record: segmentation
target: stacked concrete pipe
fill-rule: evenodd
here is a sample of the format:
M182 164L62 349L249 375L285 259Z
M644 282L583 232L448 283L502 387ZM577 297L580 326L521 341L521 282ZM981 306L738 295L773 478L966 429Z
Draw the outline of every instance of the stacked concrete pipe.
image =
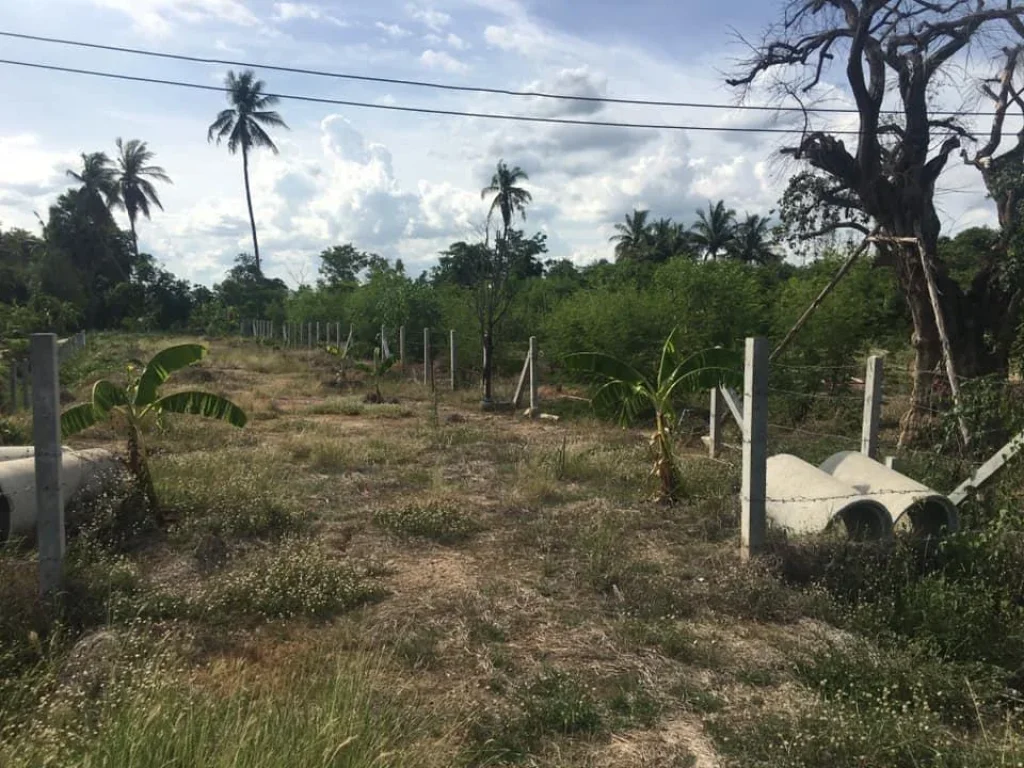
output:
M11 537L32 537L36 528L35 464L33 447L0 447L0 542L7 541ZM62 458L62 488L63 498L66 503L89 493L97 492L119 473L120 464L110 452L102 449L84 450L80 451L64 448Z
M894 529L907 530L916 535L932 536L958 529L958 518L955 505L944 495L858 452L841 452L830 457L818 467L789 454L774 455L767 460L766 514L777 525L795 534L821 533L843 523L850 538L873 539L888 537Z

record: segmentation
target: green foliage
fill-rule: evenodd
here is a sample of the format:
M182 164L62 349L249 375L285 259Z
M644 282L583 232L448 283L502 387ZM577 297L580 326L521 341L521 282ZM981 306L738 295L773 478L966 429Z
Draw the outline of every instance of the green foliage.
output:
M903 344L910 333L903 302L899 299L894 276L890 272L875 268L870 264L862 261L854 265L803 327L786 352L784 362L791 365L833 367L834 371L810 371L805 373L806 382L793 380L788 388L795 389L804 384L817 390L823 377L834 390L843 385L848 377L848 366L874 346L890 347ZM772 311L772 335L780 340L834 275L846 255L833 254L799 270L781 285Z
M656 371L646 374L615 358L601 353L579 353L565 357L565 364L569 370L595 383L592 401L598 412L616 413L623 424L628 424L653 411L656 431L651 439L655 462L652 474L659 479L659 492L661 500L674 501L680 493L679 480L672 447L672 433L677 424L676 404L683 395L706 390L725 384L733 387L741 376L738 356L730 350L712 349L685 357L678 354L673 331L664 342Z

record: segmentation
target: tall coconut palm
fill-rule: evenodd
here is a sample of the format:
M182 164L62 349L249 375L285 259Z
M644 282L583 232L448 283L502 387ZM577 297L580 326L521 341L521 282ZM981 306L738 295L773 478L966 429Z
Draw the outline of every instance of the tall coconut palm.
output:
M736 229L735 210L725 208L724 201L720 200L714 204L708 203L708 212L697 210L698 219L691 228L691 237L693 243L703 255L704 260L714 259L728 247L735 236Z
M265 148L277 154L279 150L263 126L289 128L279 114L268 109L279 101L278 97L264 93L265 83L257 78L252 70L246 70L239 75L229 71L224 82L230 108L221 111L208 129L208 141L215 141L218 145L226 138L229 153L234 154L240 149L242 154L245 189L252 234L256 267L260 271L260 256L249 181L248 162L249 153L254 149Z
M729 256L745 263L767 264L778 260L779 256L772 249L772 239L770 229L770 218L761 216L757 214L747 214L744 220L737 225L734 238L727 248Z
M632 214L627 214L624 222L615 224L616 235L609 238L609 242L615 243L615 256L618 261L629 260L641 260L646 257L646 252L650 244L650 225L648 221L649 210L636 209Z
M66 174L81 184L79 200L87 207L90 214L97 215L113 206L119 205L120 201L116 170L108 156L104 152L81 153L82 170L78 172L68 169Z
M504 226L503 235L503 240L507 238L514 216L518 213L525 219L526 206L533 200L529 191L517 185L519 182L528 180L528 174L517 166L510 169L504 160L500 160L489 184L481 190L481 199L485 199L489 196L493 195L487 218L488 227L496 209L500 212Z
M135 139L125 142L120 138L116 138L116 144L118 151L116 181L118 188L118 196L117 205L124 208L129 218L133 248L138 259L139 253L135 221L139 213L150 219L150 203L163 210L155 188L150 179L167 183L173 183L162 167L148 164L155 156L145 142Z

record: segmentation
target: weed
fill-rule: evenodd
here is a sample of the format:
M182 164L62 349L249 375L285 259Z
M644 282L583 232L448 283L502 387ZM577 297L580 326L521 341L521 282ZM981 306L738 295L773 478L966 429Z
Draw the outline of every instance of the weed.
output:
M434 500L423 503L416 503L400 506L387 507L376 510L373 515L374 522L382 528L395 534L427 538L443 543L456 543L466 539L479 529L479 525L472 515L467 513L453 501L445 500Z
M154 471L157 490L169 517L176 521L178 532L190 538L197 535L210 534L221 536L253 538L275 538L302 528L310 517L305 510L282 498L283 477L281 471L251 460L236 460L232 455L224 455L212 461L208 456L170 457L155 464Z
M620 635L626 642L628 646L653 647L666 657L693 666L712 668L722 663L722 654L711 642L700 637L688 630L683 622L677 620L660 618L651 620L625 619L619 626Z
M256 554L246 562L218 575L209 582L195 600L193 609L207 618L220 619L238 615L268 618L286 618L300 616L323 618L345 611L374 598L380 591L352 566L331 560L323 550L307 542L297 539L286 541Z

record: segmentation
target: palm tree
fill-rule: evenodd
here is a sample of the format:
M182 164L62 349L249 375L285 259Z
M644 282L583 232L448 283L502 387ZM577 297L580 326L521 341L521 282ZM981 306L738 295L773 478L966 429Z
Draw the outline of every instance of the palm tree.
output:
M118 205L126 210L129 219L131 235L136 258L138 260L139 253L135 223L140 212L149 220L151 203L163 211L163 209L151 179L168 183L173 183L162 167L148 164L156 154L148 149L146 142L135 139L124 142L118 137L116 143L118 150L117 167Z
M662 263L670 259L690 252L690 236L683 226L675 222L670 218L660 218L649 226L650 258L657 263Z
M680 355L675 345L673 332L665 339L657 369L643 373L627 363L602 353L575 353L564 358L567 368L586 377L598 385L592 399L594 407L605 412L615 411L624 426L653 411L656 429L650 440L654 461L651 475L659 480L658 497L660 501L669 503L678 499L683 491L673 448L673 431L677 423L676 404L686 395L714 388L722 384L735 385L742 380L740 357L736 353L718 347L684 357Z
M220 112L208 131L208 141L216 140L217 145L226 138L229 152L234 155L240 148L242 153L245 188L253 240L256 268L260 271L260 257L251 196L248 167L248 156L250 151L257 148L266 148L277 154L278 149L263 126L289 128L279 114L268 109L279 101L278 97L263 93L265 83L257 78L252 70L246 70L237 77L233 71L229 71L225 80L225 87L231 107Z
M693 244L702 251L704 260L713 259L729 246L735 235L736 226L734 210L725 208L724 201L720 200L712 205L709 201L707 213L702 210L697 211L698 220L691 228L691 236Z
M532 195L522 187L516 186L518 182L528 180L528 174L517 166L510 169L504 161L500 160L489 185L481 190L481 199L485 199L490 195L494 195L488 212L487 221L489 227L495 209L500 211L504 228L503 239L507 237L514 216L518 212L525 220L525 213L526 205L532 201Z
M734 240L728 247L729 256L745 263L767 264L779 260L779 256L772 251L772 246L770 228L770 218L761 216L757 214L747 214L744 220L737 225Z
M651 239L648 219L649 211L638 209L633 211L632 215L626 214L625 223L614 224L617 234L609 238L609 242L615 242L615 256L618 261L629 260L642 260L646 255Z
M116 171L109 157L103 152L81 153L82 165L81 173L68 169L66 174L81 184L79 199L92 215L120 204L119 190Z

